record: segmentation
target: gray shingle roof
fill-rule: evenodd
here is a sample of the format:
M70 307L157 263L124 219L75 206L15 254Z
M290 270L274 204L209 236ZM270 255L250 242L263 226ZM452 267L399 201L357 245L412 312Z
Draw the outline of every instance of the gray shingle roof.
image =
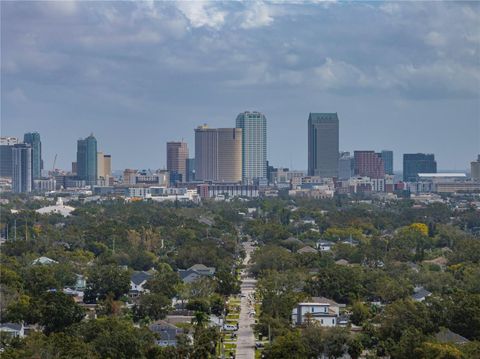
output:
M143 271L139 272L135 272L131 275L130 279L135 285L139 285L143 282L147 280L151 277L151 274L147 272Z

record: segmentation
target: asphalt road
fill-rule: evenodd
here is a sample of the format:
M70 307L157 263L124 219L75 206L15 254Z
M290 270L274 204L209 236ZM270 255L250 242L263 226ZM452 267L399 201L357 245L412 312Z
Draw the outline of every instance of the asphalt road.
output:
M254 359L255 355L255 338L253 328L255 321L255 315L253 314L254 306L253 294L256 284L256 280L247 276L248 270L247 267L242 274L241 292L242 296L240 305L239 328L237 332L237 339L236 358ZM251 242L245 242L244 247L246 252L246 256L243 263L244 265L248 266L250 260L250 256L254 249Z

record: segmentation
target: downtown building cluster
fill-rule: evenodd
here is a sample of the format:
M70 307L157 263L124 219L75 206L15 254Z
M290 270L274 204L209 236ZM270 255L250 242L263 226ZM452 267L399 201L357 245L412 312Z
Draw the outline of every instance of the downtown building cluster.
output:
M150 170L124 169L122 175L112 176L112 157L98 150L97 141L93 134L77 141L77 155L70 171L60 171L55 168L55 162L50 172L43 169L41 137L37 132L25 133L23 143L14 137L2 137L0 147L1 191L11 190L18 193L57 191L66 191L103 196L123 196L131 199L176 200L199 201L203 198L223 199L237 197L276 196L280 190L287 190L290 195L318 198L332 197L336 194L360 194L379 193L403 195L413 193L434 192L447 193L480 191L480 156L471 163L470 178L464 173L438 173L434 154L422 153L403 153L403 172L401 177L394 173L394 160L393 151L356 150L352 153L340 151L340 122L337 113L310 113L308 117L308 171L272 167L267 160L267 119L263 113L245 111L236 116L234 128L211 128L206 123L194 129L194 156L190 156L189 145L184 140L166 142L166 169Z

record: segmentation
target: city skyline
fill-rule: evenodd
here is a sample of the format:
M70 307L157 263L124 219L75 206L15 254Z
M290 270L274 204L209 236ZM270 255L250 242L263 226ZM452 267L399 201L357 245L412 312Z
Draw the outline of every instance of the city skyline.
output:
M339 3L295 5L291 4L257 3L96 3L96 7L85 3L54 2L28 3L2 2L2 135L20 136L25 132L38 131L42 136L44 167L50 168L56 153L58 167L66 169L75 157L75 140L93 131L99 140L100 149L115 156L114 169L133 167L146 168L165 168L165 142L182 138L193 147L193 127L207 121L213 128L231 127L236 114L248 109L262 112L269 120L268 161L276 166L307 170L307 151L304 145L306 129L305 117L310 112L337 112L341 119L340 150L352 152L356 149L393 149L395 170L401 169L402 153L435 153L440 169L464 170L480 150L480 119L477 21L480 13L479 4L471 3ZM133 151L125 145L140 128L144 144Z

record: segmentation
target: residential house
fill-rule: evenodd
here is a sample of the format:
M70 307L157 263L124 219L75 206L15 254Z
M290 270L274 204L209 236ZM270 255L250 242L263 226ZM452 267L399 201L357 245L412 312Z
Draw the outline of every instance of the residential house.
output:
M36 259L32 262L32 265L44 265L57 264L58 262L52 259L47 257L42 256Z
M422 287L415 287L414 292L414 293L411 297L414 301L421 302L423 302L426 298L432 294L432 293Z
M149 330L155 334L156 338L155 340L157 345L164 347L169 346L177 346L177 336L183 333L182 329L174 325L163 320L159 320L149 325Z
M0 323L0 332L5 333L12 336L13 337L19 337L21 338L25 336L24 327L22 323Z
M317 242L317 248L322 252L326 252L331 251L334 245L334 243L330 241L322 240Z
M215 273L216 269L213 267L207 267L202 264L196 264L187 269L178 269L178 273L180 277L184 283L191 283L195 281L201 277L212 277Z
M318 251L310 246L305 246L303 247L296 252L300 254L311 253L318 253Z
M149 273L144 271L138 271L140 272L135 272L131 274L130 281L130 295L135 296L136 296L146 291L144 287L148 280L153 275Z
M338 321L340 316L340 305L334 301L323 297L315 297L308 301L299 303L292 309L292 321L294 325L301 325L309 321L315 321L324 327L331 327L339 325Z

